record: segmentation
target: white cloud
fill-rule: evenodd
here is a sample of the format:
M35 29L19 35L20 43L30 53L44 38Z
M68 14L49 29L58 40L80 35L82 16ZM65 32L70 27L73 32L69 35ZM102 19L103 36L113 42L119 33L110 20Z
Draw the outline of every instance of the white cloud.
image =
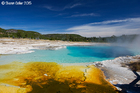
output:
M112 20L100 22L89 23L92 25L95 24L107 24L113 23L117 23L121 22L119 23L128 21L128 19L123 19L125 20Z
M77 4L69 5L71 6L66 6L66 8L73 8L81 5L83 4L78 3Z
M83 36L90 37L97 36L95 37L102 36L109 36L116 35L118 36L124 34L140 34L140 18L127 18L129 19L117 20L113 20L98 22L91 23L83 25L71 27L71 28L66 29L66 31L70 31L67 33L74 33L79 34Z
M82 16L80 17L89 16L99 16L99 15L94 13L90 13L88 14L79 14L69 16L71 17L79 17Z
M55 16L58 16L68 15L70 13L59 13L59 14Z
M45 5L44 8L46 8L50 10L53 10L52 6Z
M45 8L52 11L62 11L66 9L70 9L74 8L78 6L81 6L83 4L77 3L73 4L69 4L64 6L59 7L48 5L42 6Z
M42 6L45 8L52 11L63 11L64 9L65 8L56 7L48 5L44 5L46 6Z

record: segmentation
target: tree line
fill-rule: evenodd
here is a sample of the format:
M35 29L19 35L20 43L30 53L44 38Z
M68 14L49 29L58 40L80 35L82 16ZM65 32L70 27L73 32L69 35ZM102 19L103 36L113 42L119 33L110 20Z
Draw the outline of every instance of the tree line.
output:
M55 40L69 41L78 42L76 41L83 42L133 42L139 35L140 37L140 35L135 34L133 35L127 35L115 36L115 35L108 37L84 37L80 35L76 34L41 34L37 32L33 31L18 30L14 29L8 29L8 30L0 28L0 37L4 37L19 38L25 38L36 39L40 39Z

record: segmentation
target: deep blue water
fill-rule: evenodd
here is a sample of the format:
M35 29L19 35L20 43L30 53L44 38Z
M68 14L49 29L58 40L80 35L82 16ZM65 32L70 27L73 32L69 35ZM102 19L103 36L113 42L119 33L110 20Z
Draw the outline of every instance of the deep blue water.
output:
M81 47L77 46L70 46L72 47L67 47L67 49L71 52L67 55L70 55L74 57L97 57L102 59L103 58L113 58L121 56L127 56L125 55L133 56L134 54L134 53L127 49L127 48L119 46L79 46Z
M136 55L135 52L125 47L117 46L67 46L67 48L65 48L57 50L33 50L36 52L25 54L17 54L5 56L1 56L0 60L0 64L6 64L14 61L23 62L29 62L34 61L49 62L66 63L79 63L100 61L106 60L113 59L120 56L127 56L127 55L131 56Z

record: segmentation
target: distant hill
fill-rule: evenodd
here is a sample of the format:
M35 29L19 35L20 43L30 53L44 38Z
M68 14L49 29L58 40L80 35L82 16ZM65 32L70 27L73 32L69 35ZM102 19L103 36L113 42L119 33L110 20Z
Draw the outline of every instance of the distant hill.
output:
M45 34L47 35L42 35L51 40L57 40L70 41L86 41L86 37L83 37L77 34Z
M7 30L0 28L0 37L7 37L20 38L31 38L31 39L35 38L33 39L38 38L43 36L39 33L34 31L26 31L22 30L10 29Z
M0 28L0 37L6 37L19 38L23 38L38 39L42 39L55 40L70 41L74 41L78 42L76 41L82 42L80 41L89 42L123 42L121 43L126 42L132 42L138 37L140 37L140 35L135 34L131 35L127 35L117 36L114 35L110 37L84 37L80 35L76 34L41 34L37 32L33 31L18 30L14 29L8 29L8 30Z
M42 36L46 37L48 39L52 40L56 40L69 41L78 41L91 42L106 42L105 38L98 37L100 38L92 37L84 37L80 35L76 34L47 34Z
M115 42L122 43L124 42L127 43L125 42L129 43L133 42L135 39L140 38L140 35L138 34L134 34L132 35L128 35L114 36L114 35L110 37L106 37L105 40L106 38L106 42Z
M42 35L44 36L48 39L52 40L56 40L71 41L77 41L92 42L113 42L111 43L116 42L121 42L119 43L128 42L132 42L138 37L140 37L140 35L132 34L134 35L128 35L116 36L114 35L110 37L83 37L77 34L45 34L47 35Z

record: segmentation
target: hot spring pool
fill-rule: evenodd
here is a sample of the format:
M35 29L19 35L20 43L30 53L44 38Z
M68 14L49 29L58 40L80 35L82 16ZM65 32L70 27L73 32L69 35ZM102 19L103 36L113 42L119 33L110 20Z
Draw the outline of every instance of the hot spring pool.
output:
M113 59L120 56L128 56L126 55L132 56L138 54L140 54L140 52L135 51L127 48L126 47L116 46L67 46L67 47L62 49L56 50L33 50L36 52L25 54L18 54L3 56L1 56L0 60L0 64L6 64L15 61L27 63L26 62L36 61L47 62L66 63L80 63L91 62L107 60Z

